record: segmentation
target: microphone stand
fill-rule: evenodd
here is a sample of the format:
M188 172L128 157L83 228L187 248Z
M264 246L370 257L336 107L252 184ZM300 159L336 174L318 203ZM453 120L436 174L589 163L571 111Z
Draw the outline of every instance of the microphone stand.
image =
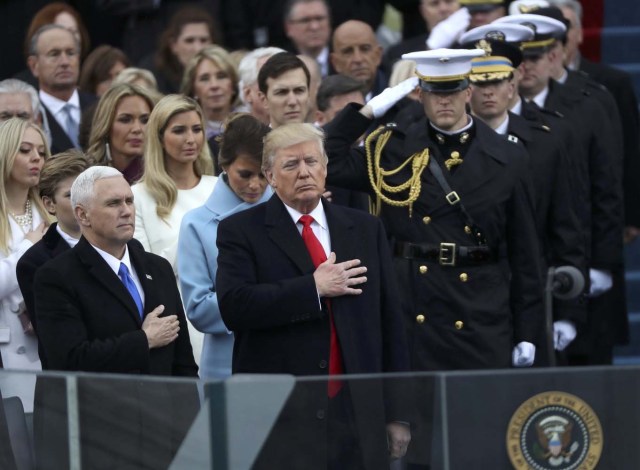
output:
M557 367L553 336L553 310L554 288L553 288L555 273L555 268L549 266L544 293L545 317L546 347L549 360L549 367Z

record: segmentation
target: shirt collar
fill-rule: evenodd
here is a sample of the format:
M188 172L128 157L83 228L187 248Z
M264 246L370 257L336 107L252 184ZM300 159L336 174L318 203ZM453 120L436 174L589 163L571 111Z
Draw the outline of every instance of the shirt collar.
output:
M501 135L506 135L508 130L509 120L508 112L503 122L495 129L495 132Z
M533 100L540 108L544 108L546 99L549 93L549 86L545 86L545 88L538 94L533 98Z
M61 229L60 224L56 224L56 230L58 233L62 238L70 247L74 247L77 244L79 240L77 239L72 237Z
M79 95L76 88L71 97L68 101L61 100L41 90L39 92L39 96L42 103L55 115L62 110L63 107L68 104L79 110L80 108Z
M102 250L94 245L91 245L105 261L114 272L117 276L119 271L121 263L124 263L127 267L130 273L133 273L133 271L128 251L128 247L129 246L125 245L125 251L121 260L117 258L103 250Z
M325 211L321 200L316 207L309 214L322 229L328 230L328 226ZM285 204L285 208L296 225L303 214L295 209Z

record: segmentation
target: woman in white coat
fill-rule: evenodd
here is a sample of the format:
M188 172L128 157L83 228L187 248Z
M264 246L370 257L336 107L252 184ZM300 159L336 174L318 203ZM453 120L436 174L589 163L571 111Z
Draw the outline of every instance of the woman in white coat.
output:
M147 126L145 145L145 163L144 172L140 182L132 187L136 212L134 237L139 240L147 251L160 255L169 261L177 275L176 258L178 238L182 217L189 211L204 204L211 193L217 181L217 177L213 176L213 166L205 136L205 124L202 110L195 100L181 95L168 95L158 102L151 113ZM202 346L203 335L189 324L189 331L195 359L199 362Z
M251 115L241 114L228 121L220 143L219 166L224 170L217 185L204 205L186 214L182 221L178 249L178 272L187 317L198 330L205 333L204 344L200 366L200 378L225 378L231 375L231 362L233 346L233 336L226 328L221 318L216 295L215 279L217 268L216 234L219 222L229 216L266 200L273 194L261 172L261 166L263 139L270 129Z
M38 126L22 119L12 118L0 124L0 171L3 181L0 185L0 353L4 369L41 370L41 364L38 355L37 339L28 318L17 280L16 267L18 261L25 251L42 238L49 224L49 219L39 196L37 187L44 162L50 155L45 136ZM15 375L2 375L0 382L3 397L18 396L22 399L25 411L30 412L33 408L33 394L35 383L35 375Z

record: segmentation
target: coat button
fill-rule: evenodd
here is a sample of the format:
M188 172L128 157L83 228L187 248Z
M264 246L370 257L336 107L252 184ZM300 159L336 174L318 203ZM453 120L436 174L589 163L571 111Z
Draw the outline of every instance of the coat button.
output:
M319 368L324 369L327 367L327 361L323 359L319 363Z
M425 316L422 314L420 314L416 316L416 322L419 324L423 324L425 320Z
M464 324L463 322L458 320L459 321L456 321L454 325L457 330L459 330L463 328Z
M431 221L431 217L427 216L424 216L422 220L425 225L428 225Z
M316 414L317 419L321 420L325 418L325 410L319 409Z
M421 265L419 268L420 275L421 274L426 274L428 271L428 267L425 265Z
M460 281L465 282L469 281L468 280L468 274L466 273L461 273L459 277Z

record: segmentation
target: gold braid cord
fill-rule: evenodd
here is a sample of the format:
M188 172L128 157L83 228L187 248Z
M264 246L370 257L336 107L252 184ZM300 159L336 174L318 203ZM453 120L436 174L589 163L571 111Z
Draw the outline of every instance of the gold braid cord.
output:
M421 189L421 174L427 166L429 161L429 150L425 149L421 152L412 155L394 170L385 170L380 165L381 153L393 133L384 126L380 126L366 138L365 145L368 173L371 185L376 195L376 200L373 204L373 214L379 215L382 202L395 207L409 207L409 217L412 217L413 204L419 196ZM384 181L384 177L395 175L411 162L412 168L412 176L405 182L397 186L392 186ZM409 193L407 198L403 200L392 199L383 193L383 191L394 194L408 189ZM375 140L375 148L372 154L372 145Z

